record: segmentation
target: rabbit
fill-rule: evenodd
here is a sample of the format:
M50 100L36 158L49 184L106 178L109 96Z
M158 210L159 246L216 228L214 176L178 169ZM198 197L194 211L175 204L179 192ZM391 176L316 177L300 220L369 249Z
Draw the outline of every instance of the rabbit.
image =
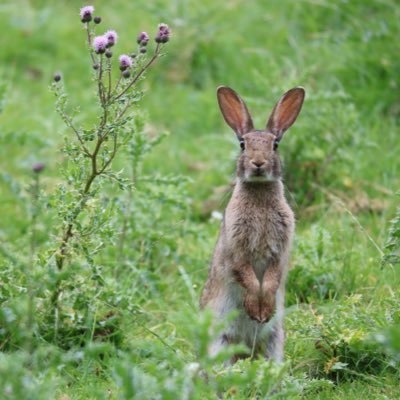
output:
M284 196L281 161L277 149L284 133L295 121L301 111L306 91L301 87L292 88L282 96L275 106L268 120L265 130L254 130L251 116L243 100L232 88L222 86L217 89L218 103L226 123L234 130L240 143L241 151L237 161L237 177L231 198L224 213L219 236L200 301L200 309L211 309L215 322L227 324L225 328L212 342L208 350L210 356L215 357L225 345L243 343L252 349L252 356L263 356L267 359L272 359L279 363L283 361L284 332L283 325L285 294L285 284L295 224L294 214ZM227 317L235 309L237 313L235 319L227 323ZM231 361L232 364L240 357L246 357L251 354L235 355Z

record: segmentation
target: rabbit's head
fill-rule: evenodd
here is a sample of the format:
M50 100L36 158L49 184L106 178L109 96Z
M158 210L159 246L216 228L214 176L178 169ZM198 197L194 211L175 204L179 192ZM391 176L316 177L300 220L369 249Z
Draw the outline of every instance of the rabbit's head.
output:
M283 95L274 108L267 123L265 130L255 130L253 124L251 116L244 102L236 92L228 87L218 87L217 94L219 105L225 120L230 127L235 131L241 147L241 152L238 162L238 167L237 172L240 179L250 182L262 182L278 180L281 176L281 162L277 151L278 145L284 133L295 121L300 112L304 100L305 92L303 88L299 87L291 89Z

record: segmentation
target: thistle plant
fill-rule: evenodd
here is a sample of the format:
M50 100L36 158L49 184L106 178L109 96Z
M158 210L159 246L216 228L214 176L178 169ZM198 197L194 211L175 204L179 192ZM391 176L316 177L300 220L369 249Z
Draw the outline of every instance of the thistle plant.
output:
M57 241L57 247L49 259L55 261L56 272L64 271L67 261L75 254L83 255L87 259L89 264L93 266L93 257L103 245L92 246L94 242L93 237L100 232L114 229L103 216L113 207L109 204L93 211L99 199L102 183L106 179L116 182L125 189L130 185L122 176L121 172L117 173L112 170L112 163L120 152L130 141L134 132L137 113L136 104L140 101L142 94L138 86L145 73L162 54L162 49L170 37L170 30L166 24L160 24L155 37L155 47L148 52L149 36L145 31L138 34L136 51L130 55L122 54L118 57L114 57L114 48L117 48L118 34L112 29L99 36L96 32L102 20L100 16L94 16L94 6L85 6L80 11L80 17L85 29L90 62L93 69L93 78L99 113L96 124L86 127L77 121L77 111L70 111L61 74L55 74L52 89L56 97L56 109L74 137L66 136L63 151L66 161L63 173L68 184L60 186L57 191L57 210L62 222ZM60 290L60 280L57 280L52 297L52 303L56 311Z

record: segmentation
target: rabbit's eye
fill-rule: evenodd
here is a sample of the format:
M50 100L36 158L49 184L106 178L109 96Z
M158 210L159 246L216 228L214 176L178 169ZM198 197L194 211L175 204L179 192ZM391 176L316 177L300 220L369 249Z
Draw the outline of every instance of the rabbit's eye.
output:
M240 146L243 151L245 148L245 144L243 140L242 140L238 143L240 143Z
M276 150L277 150L279 143L278 141L274 141L273 149Z

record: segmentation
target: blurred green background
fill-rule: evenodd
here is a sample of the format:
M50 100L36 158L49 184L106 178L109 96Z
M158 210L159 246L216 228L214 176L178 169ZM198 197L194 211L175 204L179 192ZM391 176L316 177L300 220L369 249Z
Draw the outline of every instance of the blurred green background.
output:
M173 37L166 56L144 85L148 94L144 105L154 130L170 130L171 136L160 151L163 156L162 170L182 172L201 177L198 190L206 196L212 186L226 178L235 149L233 136L224 125L216 105L215 88L221 84L232 86L246 99L259 127L263 126L274 103L284 91L293 86L302 85L307 89L307 102L301 117L284 142L288 149L282 148L282 154L288 166L296 167L296 171L288 169L287 179L294 189L298 171L320 174L318 168L307 170L307 162L323 163L324 174L338 168L342 174L338 180L358 178L386 185L396 172L396 122L400 112L398 82L397 78L400 67L397 17L400 10L394 1L256 1L248 3L237 0L220 3L209 1L147 1L117 1L110 3L94 2L104 21L98 30L114 28L121 36L115 52L128 52L135 48L135 37L143 29L154 35L158 21L167 21L173 29ZM46 89L55 71L62 71L67 89L72 94L72 105L80 105L85 112L91 111L90 67L85 53L84 32L77 22L77 11L83 3L71 1L36 1L2 2L0 10L1 25L3 30L2 67L3 82L9 84L9 95L2 114L3 140L2 149L9 157L2 157L6 170L15 169L22 173L33 159L43 160L55 168L57 160L56 150L61 138L62 123L53 110L52 96ZM27 140L21 147L6 144L19 139ZM345 164L337 162L334 168L328 164L345 157ZM157 156L151 160L151 168L156 168Z
M144 171L162 176L185 175L192 179L186 186L188 227L183 237L181 231L169 232L163 244L168 251L153 255L142 268L152 270L149 275L136 271L134 276L146 281L151 288L125 288L140 292L138 303L147 312L145 322L189 360L197 358L188 332L181 326L188 323L180 314L190 296L198 299L218 231L218 221L211 219L212 211L223 211L234 175L234 162L238 149L235 136L224 123L217 106L215 92L217 85L230 85L246 100L258 129L263 127L274 104L285 91L294 86L303 85L307 93L303 110L295 125L285 136L279 149L284 162L288 198L298 217L297 235L288 290L288 305L294 307L287 318L288 334L287 358L290 363L290 374L309 389L297 394L303 398L399 398L398 375L382 347L371 345L372 335L387 328L386 323L400 322L397 269L380 264L391 221L398 203L395 193L400 187L399 127L400 109L400 4L394 0L308 0L144 1L113 0L92 2L103 20L97 32L114 28L120 36L114 54L129 53L136 48L136 34L146 30L153 38L159 22L169 23L173 33L165 55L152 69L143 85L145 96L142 106L147 115L146 129L150 135L167 130L171 134L145 160ZM21 238L28 230L27 212L19 195L32 179L31 166L39 160L47 165L42 180L49 193L62 178L59 173L64 126L54 109L54 99L48 88L55 71L60 71L72 105L81 107L80 121L93 118L95 111L90 64L86 50L85 33L79 20L80 1L0 0L1 63L0 68L1 98L0 109L0 240L20 252ZM65 372L52 372L48 375L56 376L57 398L115 398L115 381L105 362L101 362L102 374L96 374L97 362L91 361ZM167 375L158 376L156 365L171 355L144 350L158 341L144 329L136 327L128 336L134 361L160 382L167 382ZM22 363L10 352L10 358L2 358L3 371L11 371ZM225 398L257 398L234 382L235 390ZM165 226L174 226L178 214L161 213L158 217ZM314 383L315 377L335 382L335 386ZM52 228L52 219L43 220L42 232ZM208 391L200 384L194 391L199 397ZM326 340L328 349L318 350L319 340ZM11 295L4 292L0 298L6 306ZM124 168L124 161L116 160L115 168ZM172 361L167 371L180 370ZM113 259L105 257L105 264L113 265ZM8 265L5 260L2 264L5 277ZM194 316L198 312L194 305L189 307ZM20 375L32 373L28 367ZM388 337L383 336L391 349Z

